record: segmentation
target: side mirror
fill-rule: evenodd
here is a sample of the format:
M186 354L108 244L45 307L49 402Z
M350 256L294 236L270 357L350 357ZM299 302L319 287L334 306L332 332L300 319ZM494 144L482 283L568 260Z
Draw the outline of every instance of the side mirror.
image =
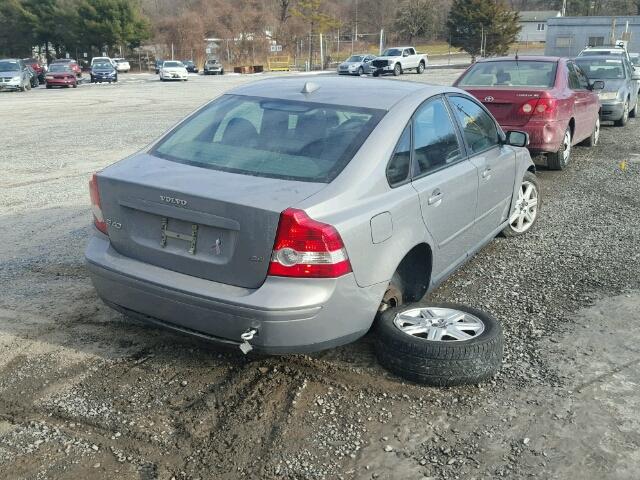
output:
M508 145L518 147L527 147L529 144L529 137L528 133L520 131L511 130L511 131L506 132L506 138L505 143Z
M602 90L604 89L605 85L604 81L600 80L595 80L591 85L591 90L595 91Z

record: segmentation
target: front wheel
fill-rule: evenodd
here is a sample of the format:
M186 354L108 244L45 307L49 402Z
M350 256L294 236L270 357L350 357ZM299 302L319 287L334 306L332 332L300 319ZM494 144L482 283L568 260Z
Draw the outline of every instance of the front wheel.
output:
M378 71L374 71L373 73L373 77L379 77L379 75L380 75Z
M629 113L629 117L632 118L636 118L638 114L638 109L640 101L640 96L639 94L639 98L636 99L636 103L634 107Z
M418 75L419 74L422 74L424 72L425 68L425 64L422 62L421 61L416 71Z
M570 160L572 141L571 130L569 126L568 126L564 134L563 139L558 151L547 154L547 163L549 168L553 170L562 170L566 167Z
M583 145L588 147L592 147L597 146L598 142L599 142L600 128L600 123L599 116L596 120L593 131L590 137L589 137L583 141Z
M487 313L462 305L444 303L436 304L418 302L386 310L378 318L375 325L376 341L376 353L380 363L395 374L415 382L437 386L450 386L464 384L475 384L488 380L494 376L501 364L503 352L503 336L500 323Z
M614 125L618 127L623 127L627 124L629 116L629 105L626 101L623 107L623 112L622 117L618 120L614 121Z
M531 172L526 172L523 177L516 200L514 201L513 210L509 218L508 224L501 233L506 237L512 237L522 235L529 231L537 221L542 199L538 180L535 174Z
M398 76L402 74L402 69L400 64L395 64L393 72L394 76Z
M360 67L359 67L358 71L358 75L360 76L364 74L364 70L362 66Z

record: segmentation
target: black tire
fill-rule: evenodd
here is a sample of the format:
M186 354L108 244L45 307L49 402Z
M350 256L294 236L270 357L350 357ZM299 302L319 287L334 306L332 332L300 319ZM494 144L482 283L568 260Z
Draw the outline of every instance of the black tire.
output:
M360 76L364 74L364 70L362 66L360 66L358 70L358 75Z
M600 124L599 115L596 119L596 121L592 134L586 139L581 144L588 147L592 147L597 146L597 145L599 141L600 131Z
M378 318L375 325L376 341L376 354L381 365L398 375L414 382L437 386L451 386L465 384L475 384L488 380L493 377L500 367L502 360L504 340L500 323L487 313L462 305L444 303L440 304L429 304L425 302L417 302L384 311ZM469 340L455 341L442 341L430 340L402 332L394 323L395 316L401 312L424 307L437 307L457 310L471 314L481 320L484 325L484 331Z
M505 237L513 237L523 235L530 231L534 227L538 220L541 207L542 207L542 199L539 181L536 175L528 171L524 174L520 188L522 189L526 182L533 184L536 192L537 204L534 218L524 231L518 231L517 224L515 228L511 222L502 230L501 235ZM517 208L517 198L514 204L514 209ZM515 211L510 214L515 214Z
M629 116L629 107L628 102L625 102L624 106L623 107L623 113L622 117L618 120L614 121L614 125L618 127L623 127L627 124Z
M47 83L46 88L47 89L51 89L52 87L52 85L48 85Z
M420 62L418 68L417 67L416 72L417 74L421 74L423 73L425 69L425 65L424 62Z
M558 151L547 154L547 165L549 169L554 170L564 170L570 161L571 147L572 138L570 126L567 126L563 139ZM570 149L569 150L569 154L566 158L564 153L566 148ZM566 136L568 133L569 138L568 148L566 142Z
M374 71L373 73L373 77L379 77L380 73L378 71Z
M78 84L77 86L77 82L73 84L73 88L77 88Z
M639 95L636 101L636 103L633 109L631 111L630 109L629 116L631 118L636 118L638 114L638 109L640 101L640 95Z
M398 76L402 74L402 68L400 64L398 63L396 63L394 67L393 74L394 76Z

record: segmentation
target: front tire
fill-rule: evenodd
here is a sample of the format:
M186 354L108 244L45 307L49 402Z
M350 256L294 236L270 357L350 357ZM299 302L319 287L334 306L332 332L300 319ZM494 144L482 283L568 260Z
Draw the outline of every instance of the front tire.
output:
M558 151L547 154L547 164L550 169L555 170L564 170L570 161L572 142L571 130L568 125L563 138L563 139Z
M436 386L450 386L464 384L477 384L493 377L501 365L503 352L503 336L501 327L498 321L486 313L466 306L446 303L436 304L418 302L386 310L378 318L375 325L376 341L376 354L381 365L398 375L411 381Z
M358 75L361 76L364 74L364 70L362 66L360 67L359 67L358 71Z
M614 125L618 127L623 127L627 124L629 116L629 106L628 101L624 103L623 109L623 113L622 117L618 120L614 121Z
M590 137L589 137L583 141L583 145L589 147L596 147L599 141L600 131L600 124L599 115L596 119L595 126L594 124L594 129Z
M393 72L394 76L398 76L402 74L402 69L401 65L397 63L398 64L395 64Z
M636 103L634 107L629 113L629 117L632 118L636 118L638 114L638 109L640 101L640 94L636 101Z
M509 218L509 223L501 232L504 237L510 237L519 236L525 234L534 226L537 221L542 202L539 182L535 174L527 171L524 175L514 205L513 210Z

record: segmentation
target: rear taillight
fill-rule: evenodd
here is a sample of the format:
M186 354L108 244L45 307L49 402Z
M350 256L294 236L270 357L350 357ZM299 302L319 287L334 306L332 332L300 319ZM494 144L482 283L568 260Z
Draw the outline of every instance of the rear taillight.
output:
M552 117L556 114L557 108L557 100L552 98L541 98L537 99L530 99L520 106L520 112L529 115L541 116L547 118Z
M101 206L100 198L96 174L94 173L89 183L90 196L91 200L92 211L94 219L94 223L97 229L104 233L108 235L107 226L102 213Z
M336 278L352 271L344 244L337 230L333 226L310 219L304 211L295 209L288 209L281 213L272 255L269 267L268 274L274 276L317 278Z

